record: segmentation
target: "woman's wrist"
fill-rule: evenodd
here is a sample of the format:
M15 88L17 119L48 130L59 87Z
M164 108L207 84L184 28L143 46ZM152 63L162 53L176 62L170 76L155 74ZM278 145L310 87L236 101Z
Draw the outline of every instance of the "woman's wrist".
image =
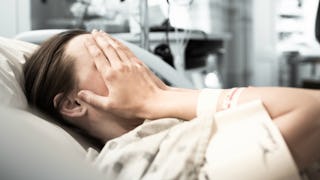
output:
M144 117L148 119L153 119L166 118L170 117L173 118L177 118L186 120L190 120L196 116L196 112L198 97L200 90L196 90L176 88L171 88L171 87L166 90L162 90L158 92L155 98L145 104L144 111Z

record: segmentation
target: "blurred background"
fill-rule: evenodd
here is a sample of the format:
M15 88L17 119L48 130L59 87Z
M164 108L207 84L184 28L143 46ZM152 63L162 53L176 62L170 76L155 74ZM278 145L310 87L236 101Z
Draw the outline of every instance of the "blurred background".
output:
M314 0L181 0L48 0L0 0L0 19L1 25L0 36L12 38L21 33L26 31L44 29L66 29L79 28L88 30L101 29L117 37L135 44L157 55L189 79L198 88L208 87L213 88L226 88L238 86L283 86L313 88L320 88L320 47L315 38L315 20L319 1Z

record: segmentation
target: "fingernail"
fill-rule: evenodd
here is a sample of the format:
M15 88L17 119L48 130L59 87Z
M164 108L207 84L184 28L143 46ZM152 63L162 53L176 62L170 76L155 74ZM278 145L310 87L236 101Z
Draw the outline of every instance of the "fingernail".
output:
M105 32L103 30L99 30L99 32Z

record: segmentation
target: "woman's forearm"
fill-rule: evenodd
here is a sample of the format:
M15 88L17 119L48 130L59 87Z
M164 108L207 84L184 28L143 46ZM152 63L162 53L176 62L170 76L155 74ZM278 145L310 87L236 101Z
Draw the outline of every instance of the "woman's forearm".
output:
M238 103L241 104L256 99L261 99L269 114L281 132L300 170L304 169L317 160L320 160L320 118L320 90L312 90L289 88L247 88L242 94Z
M289 147L296 162L300 169L307 167L311 163L320 158L319 154L320 148L319 140L320 138L320 90L310 90L287 88L271 88L245 88L233 104L237 105L245 103L259 98L263 103L273 121L277 125ZM170 117L178 118L186 120L190 120L196 116L197 103L200 91L198 90L172 89L164 92L154 100L153 105L150 106L148 117L152 119ZM219 98L210 100L207 101L216 101L218 110L212 109L212 111L220 111L225 110L224 106L226 101L230 100L230 94L236 90L232 89L226 89L221 91Z
M300 108L301 105L311 102L307 100L312 97L316 101L320 101L320 95L319 91L315 90L309 90L288 88L268 87L260 87L258 88L252 87L246 88L241 93L238 99L230 99L233 101L237 101L232 104L242 104L253 100L258 99L262 100L271 117L274 118L287 112L293 109ZM179 88L170 88L160 93L158 97L148 104L148 108L147 108L149 112L148 117L152 119L166 117L173 117L188 120L193 119L196 115L197 103L200 90L195 90ZM228 96L233 90L231 89L223 89L218 99L213 99L210 101L216 101L217 109L213 109L212 111L221 111L226 109L223 106L226 101L230 100Z
M168 117L177 118L185 120L190 120L196 117L196 113L198 98L200 91L201 90L196 90L177 88L170 88L167 90L163 91L151 102L146 105L146 117L149 119L167 118Z

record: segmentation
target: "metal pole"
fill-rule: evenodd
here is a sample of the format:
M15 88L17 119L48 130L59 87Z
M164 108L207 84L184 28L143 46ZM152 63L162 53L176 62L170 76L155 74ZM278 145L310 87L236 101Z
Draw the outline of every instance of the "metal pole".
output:
M140 0L140 20L141 32L140 41L141 47L147 50L149 50L149 28L148 17L149 19L148 12L148 0Z

